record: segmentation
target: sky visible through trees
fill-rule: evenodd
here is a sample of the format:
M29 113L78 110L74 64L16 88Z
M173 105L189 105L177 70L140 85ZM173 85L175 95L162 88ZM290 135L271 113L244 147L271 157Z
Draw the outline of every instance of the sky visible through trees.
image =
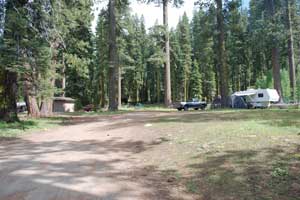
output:
M156 20L158 20L162 25L162 21L161 17L162 13L162 9L153 4L149 5L147 5L133 1L130 6L133 12L140 16L144 14L146 28L149 28L154 25ZM178 8L170 7L169 16L170 14L169 21L170 27L174 27L175 28L177 24L180 17L181 16L186 12L189 18L192 18L193 14L195 0L187 0L189 1L185 1L184 5L182 7ZM92 24L92 30L95 31L97 23L98 15L101 9L107 6L106 2L99 3L99 2L95 4L93 8L95 17ZM243 0L243 7L245 8L249 8L249 4L250 0Z

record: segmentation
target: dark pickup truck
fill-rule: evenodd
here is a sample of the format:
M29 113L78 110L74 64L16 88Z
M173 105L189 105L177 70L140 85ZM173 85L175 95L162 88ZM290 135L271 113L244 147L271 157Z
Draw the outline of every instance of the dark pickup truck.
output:
M190 107L191 108L195 110L199 110L199 109L203 110L207 107L207 103L206 102L202 102L197 99L194 99L190 100L186 102L181 102L177 104L176 103L174 107L179 111L184 110L184 111L188 111Z

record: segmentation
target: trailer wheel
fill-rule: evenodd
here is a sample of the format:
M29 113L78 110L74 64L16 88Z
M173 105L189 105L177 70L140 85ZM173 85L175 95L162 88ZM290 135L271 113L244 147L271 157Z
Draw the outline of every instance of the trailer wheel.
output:
M177 108L178 111L182 111L182 108Z

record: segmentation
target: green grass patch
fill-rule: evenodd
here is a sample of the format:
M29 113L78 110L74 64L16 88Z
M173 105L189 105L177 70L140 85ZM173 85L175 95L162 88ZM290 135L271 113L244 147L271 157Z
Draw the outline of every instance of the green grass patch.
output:
M153 122L153 132L160 132L160 136L166 138L168 142L161 145L157 150L167 156L167 159L158 158L156 164L153 158L151 165L155 164L165 168L168 164L165 160L171 161L176 164L171 167L183 176L181 180L188 192L200 195L208 199L261 199L284 200L294 200L299 199L300 191L300 110L273 110L225 110L198 112L193 112L186 114L163 117Z
M172 108L167 108L162 104L139 104L135 106L123 106L121 109L121 110L126 111L153 111L168 112L177 111L176 109Z
M0 139L11 138L17 137L31 132L33 131L46 130L59 126L63 123L64 123L64 118L57 117L53 117L54 118L29 119L25 119L19 122L12 123L8 123L1 121L0 122Z
M199 187L197 182L192 180L188 180L186 183L186 187L188 192L194 193L198 193L199 191L198 187Z

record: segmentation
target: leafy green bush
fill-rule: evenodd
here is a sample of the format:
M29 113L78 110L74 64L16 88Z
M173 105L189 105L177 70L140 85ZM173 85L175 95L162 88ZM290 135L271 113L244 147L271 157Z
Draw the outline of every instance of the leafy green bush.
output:
M289 172L287 168L277 167L275 168L274 169L271 174L273 178L284 178L288 176L289 174Z
M82 110L83 108L83 106L80 100L76 99L75 102L75 111Z

